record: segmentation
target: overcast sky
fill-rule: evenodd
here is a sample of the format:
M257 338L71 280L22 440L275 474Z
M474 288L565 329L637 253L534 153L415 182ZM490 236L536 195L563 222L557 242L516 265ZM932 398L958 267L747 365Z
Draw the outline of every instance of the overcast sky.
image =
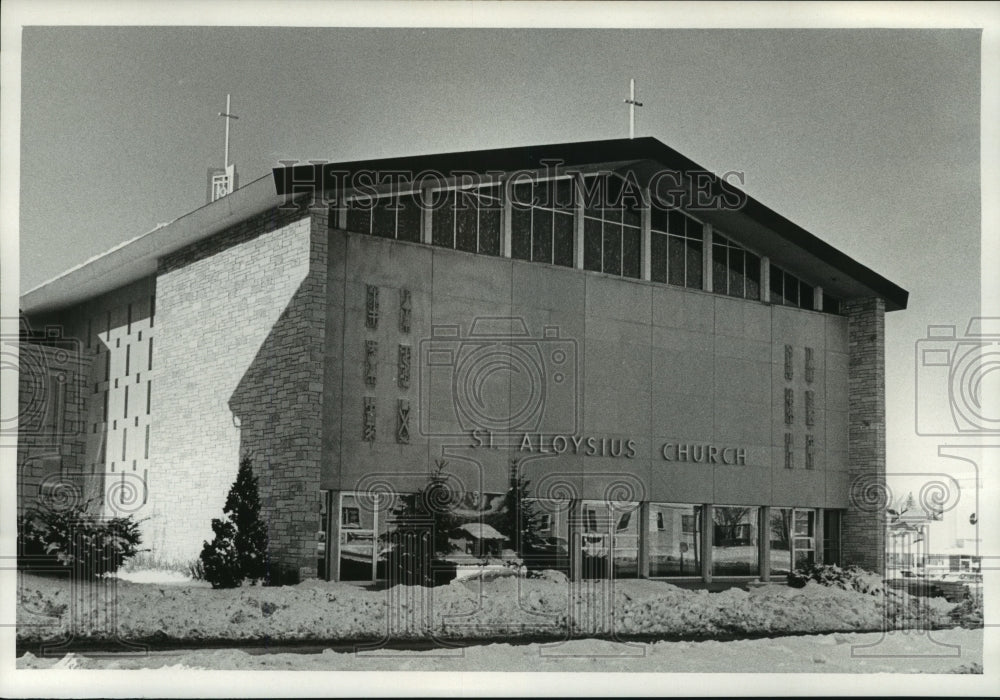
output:
M978 312L980 265L980 32L976 30L531 30L518 29L88 28L29 27L23 31L20 224L21 290L27 290L87 258L204 204L206 170L222 162L224 95L233 94L232 158L244 183L266 174L283 159L361 159L627 136L627 79L636 78L638 95L637 135L656 137L711 170L744 172L747 193L911 292L908 310L887 315L890 470L934 470L938 440L914 438L914 344L931 324L964 324Z

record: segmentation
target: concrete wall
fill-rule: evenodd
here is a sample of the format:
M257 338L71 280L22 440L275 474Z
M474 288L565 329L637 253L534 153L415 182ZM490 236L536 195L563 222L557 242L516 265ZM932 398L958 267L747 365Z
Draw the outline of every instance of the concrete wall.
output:
M331 230L328 284L327 388L325 406L331 420L323 463L322 488L365 491L387 481L406 489L419 487L436 459L445 458L462 489L492 492L504 491L509 458L522 458L536 494L696 503L749 504L839 508L847 506L847 322L846 318L552 266L476 255ZM494 449L476 448L456 410L455 366L429 369L426 354L435 327L456 326L455 359L472 346L472 322L483 317L523 318L530 338L547 364L556 346L577 357L575 367L567 369L567 384L554 385L554 365L546 364L544 414L537 428L540 432L634 441L634 458L545 454L509 446ZM746 465L666 462L659 451L664 441L746 447ZM520 379L506 374L486 382L484 413L504 416L520 405ZM376 437L372 443L362 440L365 396L375 401ZM412 362L410 387L398 386L399 345L411 347ZM410 404L410 443L397 442L399 399ZM367 286L378 287L379 310L376 328L366 325ZM412 303L411 331L400 331L400 290L408 289ZM373 385L366 383L366 340L378 343ZM814 391L815 425L805 425L805 391ZM792 469L785 468L785 432L795 436ZM805 377L805 348L814 350L815 374L810 382ZM793 421L785 425L785 388L794 391ZM806 435L813 435L815 456L811 470L805 466ZM784 379L785 345L792 346L793 378ZM542 339L546 326L557 329L558 337Z

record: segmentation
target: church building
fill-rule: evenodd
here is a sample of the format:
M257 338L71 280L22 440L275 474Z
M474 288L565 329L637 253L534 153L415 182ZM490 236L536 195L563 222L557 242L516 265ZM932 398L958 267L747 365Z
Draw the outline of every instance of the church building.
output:
M349 162L295 164L237 188L232 167L212 174L210 203L100 255L21 296L19 505L95 496L107 515L132 514L143 520L144 544L159 561L195 560L222 508L242 455L250 455L260 485L274 565L302 577L370 581L382 578L398 494L415 493L440 463L464 524L454 532L457 553L477 558L511 549L494 520L513 475L525 478L540 541L536 554L575 577L646 577L711 586L782 578L793 567L820 560L884 571L885 518L877 498L885 480L884 313L906 309L908 292L742 192L739 173L713 174L654 138L634 138Z

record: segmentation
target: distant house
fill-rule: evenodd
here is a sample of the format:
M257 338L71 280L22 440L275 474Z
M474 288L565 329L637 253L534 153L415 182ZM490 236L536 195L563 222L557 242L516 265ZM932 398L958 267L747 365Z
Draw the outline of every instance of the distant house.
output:
M488 556L501 556L506 537L489 525L478 523L467 523L457 528L455 540L464 541L463 551L468 554L479 557Z

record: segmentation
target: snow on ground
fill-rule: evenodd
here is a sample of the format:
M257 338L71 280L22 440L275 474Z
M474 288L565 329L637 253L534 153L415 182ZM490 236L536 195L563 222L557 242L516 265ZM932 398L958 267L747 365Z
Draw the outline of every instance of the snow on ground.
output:
M121 580L133 583L175 585L184 585L208 588L212 586L206 581L195 581L190 576L175 570L161 569L143 569L130 571L120 570L111 576Z
M530 671L685 672L938 673L982 671L983 629L955 629L928 632L846 633L730 641L628 643L593 640L576 640L552 644L489 644L461 649L436 648L422 651L385 650L357 653L326 650L321 653L251 653L237 649L155 652L147 656L101 658L72 654L59 658L39 658L28 652L17 660L18 669L57 668L101 669L184 669L354 671Z
M503 577L492 580L457 581L442 587L398 586L381 591L355 585L311 580L295 586L222 590L184 585L134 583L116 578L70 585L65 579L20 574L17 637L23 649L30 644L72 636L76 641L124 640L185 643L209 640L268 642L359 640L531 639L609 635L708 637L879 630L905 620L923 627L952 625L946 614L955 606L942 599L910 599L897 592L873 595L812 584L800 589L777 585L745 590L734 588L718 593L683 589L662 581L636 580L569 582L559 572L544 572L540 578Z

